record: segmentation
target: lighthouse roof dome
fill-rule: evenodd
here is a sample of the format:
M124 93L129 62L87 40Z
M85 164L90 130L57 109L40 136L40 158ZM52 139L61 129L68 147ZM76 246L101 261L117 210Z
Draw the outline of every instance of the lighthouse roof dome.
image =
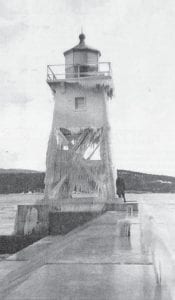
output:
M100 51L94 48L90 47L87 44L86 46L85 39L86 37L84 33L81 33L79 36L79 44L70 49L65 51L64 54L65 55L69 54L70 52L81 51L93 52L98 54L100 57L101 55Z

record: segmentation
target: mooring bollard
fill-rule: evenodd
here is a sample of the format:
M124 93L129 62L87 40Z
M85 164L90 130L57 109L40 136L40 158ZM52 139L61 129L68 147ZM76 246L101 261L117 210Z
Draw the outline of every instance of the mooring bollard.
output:
M133 206L132 205L128 205L127 208L127 215L129 216L133 216Z
M122 219L124 220L119 220L117 226L117 235L123 237L130 237L130 221L126 219Z

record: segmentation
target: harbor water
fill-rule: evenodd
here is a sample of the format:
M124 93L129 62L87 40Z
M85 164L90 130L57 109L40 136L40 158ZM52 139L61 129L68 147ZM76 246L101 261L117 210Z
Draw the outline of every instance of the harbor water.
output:
M172 236L172 246L175 250L175 194L157 193L148 193L144 194L127 194L126 197L127 201L135 201L139 203L144 205L143 210L145 209L153 214L158 223L160 223L163 228ZM16 216L17 206L21 204L35 204L37 200L41 200L43 197L43 193L35 193L31 194L16 194L0 195L0 235L7 235L12 233L14 228L15 214Z

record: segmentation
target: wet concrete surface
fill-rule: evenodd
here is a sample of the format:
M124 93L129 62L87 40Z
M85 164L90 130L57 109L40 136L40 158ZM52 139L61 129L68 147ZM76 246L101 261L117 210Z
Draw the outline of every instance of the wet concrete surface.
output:
M142 248L140 244L140 232L139 219L135 217L130 218L131 226L131 237L120 237L118 230L118 221L126 217L124 213L114 212L108 212L82 227L63 237L49 237L42 240L12 256L8 257L6 261L0 262L0 278L1 282L0 295L0 299L19 300L40 300L73 299L80 300L84 299L89 300L106 300L110 299L123 300L169 300L170 297L165 287L160 288L156 283L151 258L150 256L142 252ZM3 269L5 273L3 277Z

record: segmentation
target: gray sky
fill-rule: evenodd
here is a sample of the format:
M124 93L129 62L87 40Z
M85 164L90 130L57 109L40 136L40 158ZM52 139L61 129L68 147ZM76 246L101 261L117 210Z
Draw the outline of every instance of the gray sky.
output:
M78 43L78 37L82 25L86 36L86 43L97 48L102 52L101 61L112 61L115 89L115 97L112 102L110 115L112 127L112 137L116 167L121 168L161 174L175 175L175 140L174 136L175 120L175 2L171 0L56 0L0 0L0 96L0 167L7 168L26 168L44 170L47 145L52 120L53 102L52 95L46 83L46 65L64 63L62 52Z

